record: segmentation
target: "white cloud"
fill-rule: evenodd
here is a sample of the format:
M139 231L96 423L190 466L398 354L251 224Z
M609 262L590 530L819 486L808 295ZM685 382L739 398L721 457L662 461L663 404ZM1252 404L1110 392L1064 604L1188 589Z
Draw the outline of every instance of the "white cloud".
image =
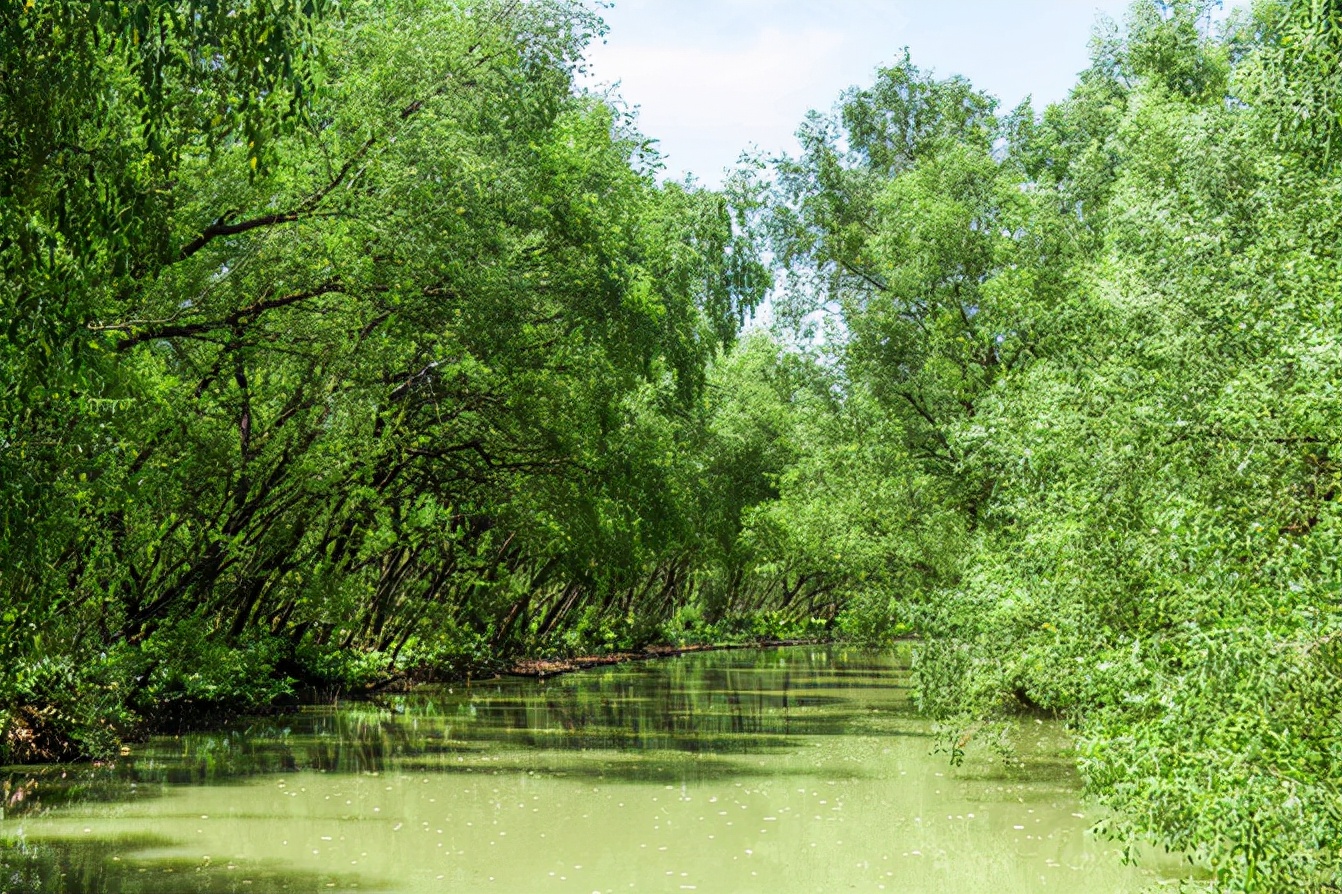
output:
M655 134L657 125L737 129L795 127L799 120L793 100L807 96L832 66L845 41L841 33L819 27L789 33L770 27L753 36L746 44L737 48L714 48L690 46L632 46L615 43L594 47L590 55L593 73L600 80L619 80L622 94L643 106L643 125Z

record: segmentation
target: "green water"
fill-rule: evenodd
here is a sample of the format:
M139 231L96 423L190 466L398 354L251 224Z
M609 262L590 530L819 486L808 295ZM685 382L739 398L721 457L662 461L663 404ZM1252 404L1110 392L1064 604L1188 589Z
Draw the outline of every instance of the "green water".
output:
M1086 833L1095 819L1079 801L1059 730L1032 721L1022 725L1017 744L1023 768L981 758L951 769L908 702L902 657L842 649L793 648L713 653L583 672L544 682L504 680L420 692L380 702L317 707L220 732L151 741L112 766L7 772L7 811L0 823L0 892L247 892L351 890L409 892L838 892L1120 892L1140 890L1157 879L1150 871L1123 865L1112 846Z

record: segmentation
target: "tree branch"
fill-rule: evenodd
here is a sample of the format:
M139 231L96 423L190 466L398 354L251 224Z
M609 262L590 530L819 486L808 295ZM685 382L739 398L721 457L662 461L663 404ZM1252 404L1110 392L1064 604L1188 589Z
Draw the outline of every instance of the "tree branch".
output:
M212 331L235 328L263 312L299 303L322 295L344 292L344 285L338 279L326 282L311 290L274 298L265 298L236 310L219 320L203 321L166 326L157 329L134 331L134 324L120 324L90 327L96 331L131 331L131 335L117 344L116 351L123 351L147 341L174 338L195 338Z

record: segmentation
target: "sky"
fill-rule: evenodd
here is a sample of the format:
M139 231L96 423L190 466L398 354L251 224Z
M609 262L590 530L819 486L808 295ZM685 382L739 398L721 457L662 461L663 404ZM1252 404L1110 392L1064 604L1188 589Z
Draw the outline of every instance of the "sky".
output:
M755 147L769 153L796 150L794 132L810 109L828 110L846 87L871 83L874 69L895 59L907 45L914 63L941 76L961 74L1011 108L1031 94L1037 108L1064 97L1078 72L1087 66L1089 36L1099 14L1121 20L1129 0L618 0L603 13L610 32L589 50L589 87L613 87L626 104L638 107L640 131L659 141L669 178L692 173L704 184L715 187L743 150Z

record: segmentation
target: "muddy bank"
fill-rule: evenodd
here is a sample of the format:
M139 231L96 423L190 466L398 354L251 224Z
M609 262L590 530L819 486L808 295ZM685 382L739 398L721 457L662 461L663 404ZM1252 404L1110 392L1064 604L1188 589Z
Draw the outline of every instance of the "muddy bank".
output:
M61 727L57 711L51 707L25 705L6 713L0 711L0 757L14 763L29 764L68 762L84 757L80 749L66 734Z
M652 646L643 650L564 658L548 658L525 659L510 666L503 673L510 676L542 678L600 666L669 657L698 652L823 644L831 641L822 639L798 639L794 640L769 640L747 643L725 644L699 644L680 646Z

